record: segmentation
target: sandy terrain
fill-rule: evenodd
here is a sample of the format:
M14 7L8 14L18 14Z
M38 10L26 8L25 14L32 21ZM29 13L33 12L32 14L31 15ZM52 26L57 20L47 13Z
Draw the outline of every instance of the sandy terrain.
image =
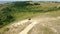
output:
M44 32L45 32L44 29L43 29L45 27L45 28L48 28L48 31L50 29L51 30L51 34L59 34L60 31L59 31L60 29L58 30L58 28L60 28L59 26L58 28L55 28L56 25L54 22L53 23L49 21L57 21L57 20L60 20L60 16L57 17L42 17L42 18L35 18L31 20L26 19L26 20L22 20L22 21L17 22L9 26L10 29L7 31L4 32L3 34L45 34ZM40 33L37 32L41 30L35 30L39 28L42 28ZM37 24L39 24L37 25ZM36 27L36 26L38 26ZM41 27L41 26L43 26ZM52 32L54 32L52 33ZM40 26L39 25L40 25ZM42 27L43 27L43 28ZM49 31L50 32L50 31ZM50 34L50 33L49 34Z

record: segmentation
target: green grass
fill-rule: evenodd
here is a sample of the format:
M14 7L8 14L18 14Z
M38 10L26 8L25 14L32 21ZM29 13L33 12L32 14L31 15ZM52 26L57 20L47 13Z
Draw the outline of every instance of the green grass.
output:
M37 4L33 4L36 3L36 2L31 2L31 3L28 2L28 3L27 2L11 2L11 3L5 3L3 6L0 7L0 22L1 24L0 25L1 27L0 28L2 28L2 31L7 25L11 25L13 23L24 19L27 19L27 18L33 18L41 15L42 16L42 14L48 13L46 15L50 16L50 17L57 17L57 16L60 16L60 8L57 8L58 5L60 5L60 3L57 2L56 4L55 2L37 2ZM39 5L38 5L39 4ZM3 27L3 28L2 28ZM1 31L1 30L0 31Z

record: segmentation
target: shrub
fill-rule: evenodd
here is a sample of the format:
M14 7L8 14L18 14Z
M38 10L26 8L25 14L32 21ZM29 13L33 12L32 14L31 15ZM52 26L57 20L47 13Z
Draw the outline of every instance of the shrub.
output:
M14 21L14 16L12 16L12 10L8 7L4 8L0 11L0 28L9 23L13 21Z
M38 3L34 3L34 5L41 5Z
M11 28L7 28L3 31L7 31Z

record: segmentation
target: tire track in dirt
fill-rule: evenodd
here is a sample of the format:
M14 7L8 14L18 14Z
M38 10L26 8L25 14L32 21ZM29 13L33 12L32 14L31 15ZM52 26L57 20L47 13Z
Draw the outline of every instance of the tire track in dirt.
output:
M53 16L52 18L48 17L46 18L40 18L40 20L36 20L34 23L32 20L32 23L28 25L25 29L20 32L19 34L27 34L34 26L40 22L44 21L55 20L60 19L60 17L54 18ZM52 30L54 32L58 34L57 30L55 28L49 26L51 26L53 25L50 24L48 25L49 27L48 28ZM47 27L47 26L46 24L42 23L40 23L42 26Z
M21 32L18 34L27 34L27 32L29 32L35 25L36 24L38 23L36 21L32 21L31 24L30 24Z
M23 24L28 22L29 23L30 21L30 24L26 26L23 30L18 33L19 34L27 34L35 25L41 23L39 24L45 27L49 26L47 27L52 30L54 32L58 34L57 30L53 27L49 27L53 25L51 25L52 23L48 25L46 24L48 23L42 23L40 22L52 20L56 20L60 19L60 16L55 18L54 17L50 17L38 18L30 20L26 19L27 20L24 20L14 23L11 25L9 26L14 29L14 27L17 27L21 25L25 25ZM9 34L11 34L10 32ZM13 32L12 31L12 33L13 33ZM16 32L15 31L15 33L16 33Z

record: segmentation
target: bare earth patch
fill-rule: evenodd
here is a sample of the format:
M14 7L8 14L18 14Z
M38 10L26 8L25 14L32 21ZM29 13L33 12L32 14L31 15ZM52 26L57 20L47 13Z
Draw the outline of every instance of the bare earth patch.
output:
M4 30L4 32L2 34L59 34L60 33L60 16L57 17L40 17L40 18L35 18L31 20L26 19L26 20L20 21L20 22L15 23L9 26L10 27ZM8 29L8 30L7 29ZM7 30L7 31L6 31Z

